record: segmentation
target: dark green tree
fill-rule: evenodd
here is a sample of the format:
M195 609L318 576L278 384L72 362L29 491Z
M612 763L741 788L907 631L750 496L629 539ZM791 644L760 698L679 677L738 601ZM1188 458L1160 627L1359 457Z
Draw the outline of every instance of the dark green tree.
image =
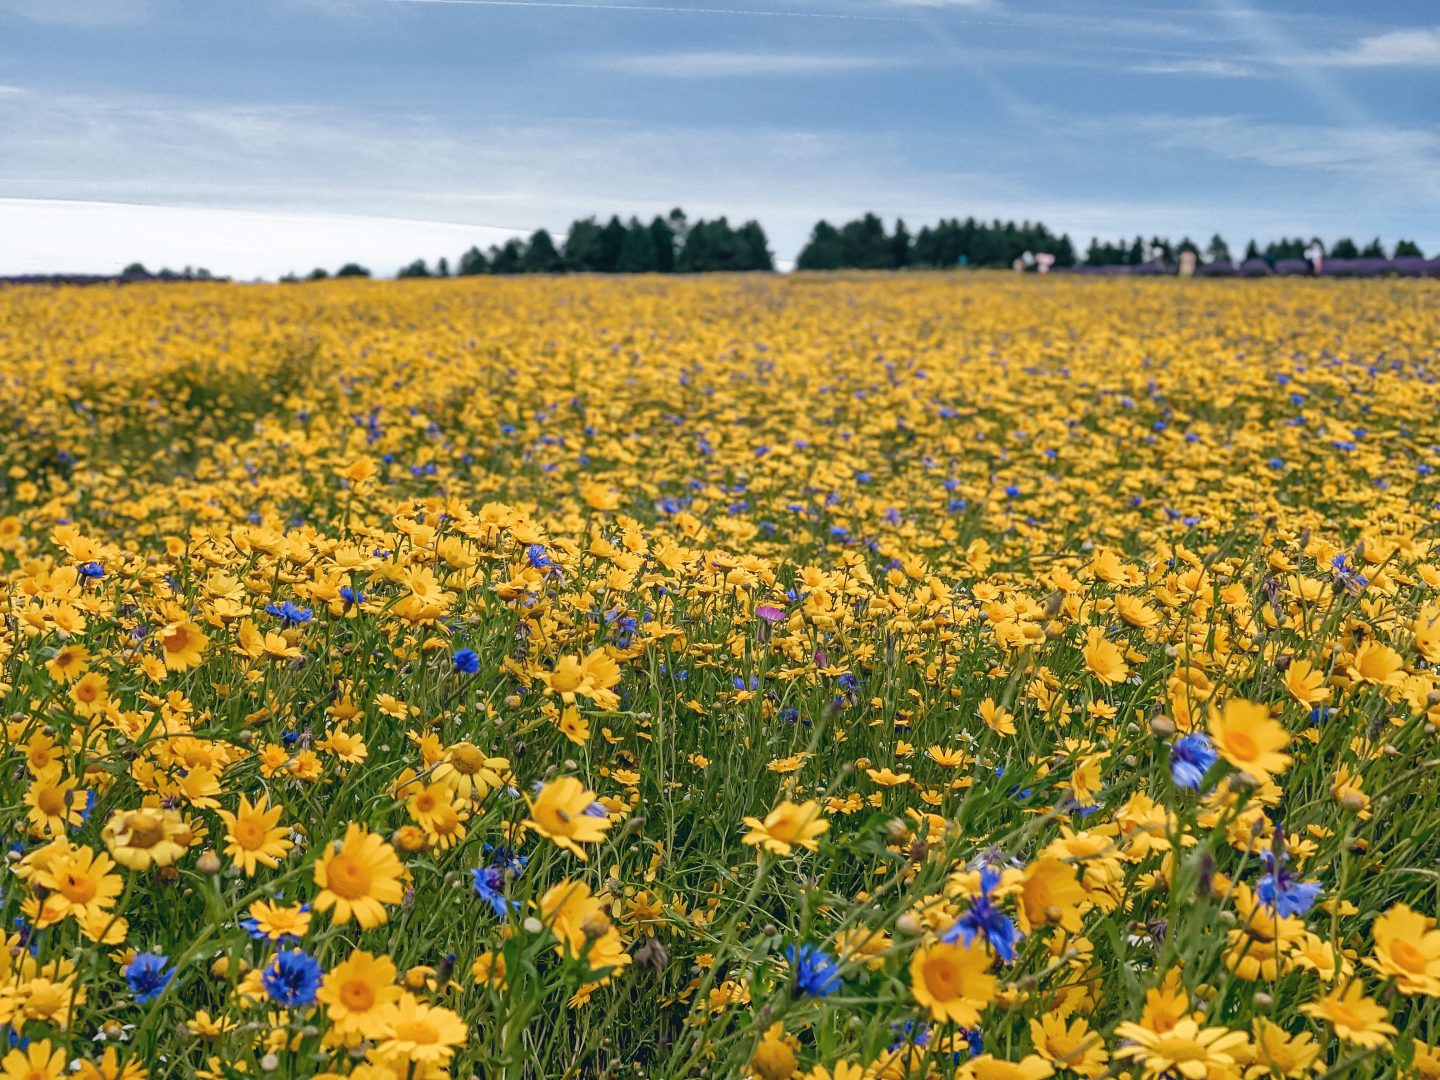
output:
M471 246L459 259L457 270L460 276L473 276L486 273L489 269L489 261L477 246Z
M1393 255L1394 258L1424 258L1423 253L1420 247L1414 241L1403 239L1398 241L1395 247Z
M624 240L617 258L616 271L622 273L652 273L658 270L655 243L649 228L643 225L633 217L627 226Z
M649 225L648 231L654 254L655 270L661 273L673 273L675 268L676 246L676 234L671 222L657 215ZM674 214L679 214L682 222L684 214L677 210L672 212L672 221Z
M345 264L337 270L336 277L362 277L367 278L371 276L369 269L357 263L351 262Z
M842 268L845 264L845 247L838 231L826 221L820 220L814 227L807 242L797 257L796 266L798 270L834 270Z
M401 268L397 273L397 278L425 278L431 276L428 266L423 259L416 259L415 261Z
M564 264L549 232L542 228L533 233L519 260L519 271L527 273L555 273L563 270Z

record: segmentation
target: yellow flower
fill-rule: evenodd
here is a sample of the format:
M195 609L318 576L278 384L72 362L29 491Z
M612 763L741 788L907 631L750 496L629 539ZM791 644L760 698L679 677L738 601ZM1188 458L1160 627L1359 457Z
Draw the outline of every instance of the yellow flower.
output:
M1063 1016L1050 1013L1030 1021L1031 1040L1038 1054L1054 1067L1086 1077L1098 1077L1105 1073L1109 1058L1102 1037L1092 1030L1084 1018L1076 1018L1068 1024Z
M1103 629L1099 627L1091 627L1087 633L1082 652L1087 671L1103 683L1111 685L1124 681L1128 676L1129 670L1122 652L1114 643L1106 640Z
M120 876L111 872L115 864L107 854L95 852L84 846L70 847L61 840L64 849L50 857L36 875L36 883L48 890L47 907L60 914L72 914L82 922L97 913L109 911L124 887Z
M1316 1001L1301 1006L1301 1013L1328 1023L1340 1039L1364 1049L1384 1049L1391 1045L1390 1037L1397 1033L1396 1027L1388 1021L1388 1013L1384 1007L1365 996L1362 985L1355 980L1343 992L1334 991Z
M533 800L526 798L531 813L524 825L584 860L587 856L580 845L598 843L613 824L606 813L595 813L592 809L596 804L596 793L588 789L575 777L562 777L542 786Z
M301 938L308 932L312 917L311 912L299 904L287 906L258 899L249 906L248 912L255 925L255 930L276 942L286 937Z
M1376 919L1372 930L1375 946L1375 956L1365 962L1382 976L1395 979L1396 988L1405 994L1440 997L1440 932L1434 920L1414 911L1406 904L1398 903Z
M402 1061L427 1066L449 1063L456 1047L464 1045L468 1038L466 1023L454 1012L447 1008L425 1004L409 993L403 993L397 1001L379 1010L373 1035L377 1042L376 1051L382 1060L397 1058Z
M283 808L279 806L268 807L268 796L262 794L253 805L247 797L242 797L237 811L233 812L223 809L217 811L227 830L227 844L223 851L250 877L259 865L274 869L294 845L287 837L288 827L278 825Z
M1271 718L1265 706L1238 699L1225 702L1223 710L1211 708L1209 731L1219 754L1233 766L1257 781L1264 782L1286 771L1291 763L1291 757L1283 752L1290 744L1290 736L1283 726Z
M209 639L200 628L188 620L182 619L168 624L157 634L166 668L171 671L180 671L199 664Z
M1330 691L1324 685L1325 676L1323 671L1317 669L1307 660L1294 660L1286 669L1283 679L1288 694L1302 706L1311 707L1322 703L1330 697Z
M918 948L910 964L912 994L917 1002L928 1010L936 1022L953 1022L967 1028L978 1026L981 1011L995 999L996 979L990 973L991 959L979 944L968 947L961 944L936 943Z
M32 1041L25 1049L11 1049L0 1063L0 1080L61 1080L67 1073L67 1056L63 1047L56 1049L48 1039Z
M1138 1061L1146 1077L1166 1077L1177 1075L1196 1080L1233 1070L1237 1062L1236 1053L1242 1053L1248 1042L1246 1034L1218 1027L1201 1028L1195 1020L1186 1018L1161 1033L1132 1022L1121 1022L1115 1029L1115 1036L1128 1042L1115 1051L1115 1058Z
M1008 736L1016 734L1017 729L1015 724L1013 715L1006 709L1000 706L991 698L987 697L980 704L978 708L978 714L988 728L998 734Z
M619 707L619 698L612 688L620 682L621 675L619 667L606 651L602 648L591 651L583 660L573 656L562 656L550 672L540 672L538 677L550 693L556 694L567 704L574 704L577 695L591 698L600 709L614 709Z
M73 1080L146 1080L149 1072L133 1057L122 1065L116 1048L112 1046L106 1049L99 1062L82 1061L76 1071L71 1074Z
M755 1076L762 1080L788 1080L798 1071L799 1063L792 1041L785 1036L782 1024L777 1022L770 1027L758 1043L751 1059L750 1066Z
M799 805L784 800L770 812L763 821L753 817L744 817L743 821L751 830L741 839L744 844L761 846L765 851L782 856L789 856L797 846L813 852L819 848L818 838L829 829L829 822L820 816L819 802L811 800Z
M1019 1062L1012 1062L997 1058L990 1054L983 1054L965 1062L956 1076L965 1080L1046 1080L1055 1074L1054 1068L1041 1056L1034 1054L1028 1055Z
M1253 1077L1303 1077L1311 1073L1320 1056L1322 1048L1310 1031L1291 1036L1284 1028L1262 1017L1256 1017L1252 1023L1254 1042L1253 1064L1246 1074Z
M391 958L357 950L325 974L316 998L323 1004L337 1034L348 1043L365 1039L371 1028L390 1006L399 1001L403 990L396 985L397 969Z
M1033 929L1055 924L1072 933L1080 931L1082 906L1086 900L1086 891L1077 879L1075 867L1061 858L1047 856L1033 860L1025 867L1020 885L1017 913L1021 929L1027 933Z
M1351 677L1366 683L1385 685L1397 683L1403 676L1404 661L1399 653L1373 639L1368 639L1358 648L1346 670Z
M314 864L314 881L321 889L314 902L314 907L322 912L334 909L332 917L336 923L346 923L353 917L362 929L370 929L387 921L385 906L399 903L404 897L403 877L404 869L393 849L383 838L352 822L347 828L344 838Z
M54 773L39 777L27 788L24 800L29 809L28 820L37 834L63 836L68 826L78 826L83 822L86 803L85 793L76 790L76 782L69 778L61 779Z
M161 867L169 866L183 855L191 836L190 830L176 811L149 807L127 811L115 811L102 830L102 836L110 853L118 863L132 870L145 870L152 866Z

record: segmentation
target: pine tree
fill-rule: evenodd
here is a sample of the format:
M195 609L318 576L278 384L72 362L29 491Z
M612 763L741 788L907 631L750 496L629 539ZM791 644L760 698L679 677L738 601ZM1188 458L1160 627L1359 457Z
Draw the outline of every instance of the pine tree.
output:
M658 269L654 242L650 230L633 217L627 228L624 240L617 258L616 271L622 273L651 273Z
M487 259L477 246L473 246L460 256L457 273L461 276L472 276L486 273L490 267Z
M563 268L562 260L548 231L542 228L537 230L532 234L520 260L519 271L526 273L555 273Z

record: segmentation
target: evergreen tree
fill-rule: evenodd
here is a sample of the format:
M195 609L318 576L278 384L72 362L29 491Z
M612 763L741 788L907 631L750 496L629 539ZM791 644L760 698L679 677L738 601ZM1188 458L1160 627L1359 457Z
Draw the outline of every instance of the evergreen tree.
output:
M554 273L563 269L563 262L548 231L542 228L535 231L520 256L518 270L527 273Z
M1378 258L1383 259L1387 257L1383 244L1378 237L1370 242L1361 252L1361 258Z
M626 235L626 228L617 215L613 215L600 232L597 243L594 269L607 273L615 272Z
M650 230L633 217L626 230L624 240L617 258L616 271L622 273L650 273L658 270L655 246Z
M450 269L447 257L441 256L437 264L436 276L441 277L450 277Z
M1222 260L1230 261L1232 257L1228 245L1221 235L1217 233L1211 237L1204 254L1207 262L1214 262Z
M488 258L475 246L471 246L460 258L457 269L460 276L473 276L486 273L489 269Z
M676 234L670 222L663 218L656 216L647 228L654 254L655 270L661 273L672 273L675 269L676 245ZM677 210L671 215L678 214L683 223L683 213Z
M601 229L593 217L574 221L571 225L564 244L564 259L568 268L574 271L595 272L599 270L600 238Z
M336 273L336 277L362 277L367 278L371 276L368 268L364 267L357 263L350 262L343 265Z
M838 231L826 221L820 220L814 227L806 244L797 257L797 270L836 270L845 265L845 248Z
M397 273L397 278L423 278L431 276L426 262L422 259L416 259L415 261L401 268Z
M323 268L317 267L307 275L307 280L314 281L328 279L329 273Z
M1252 238L1247 244L1243 257L1245 261L1253 260L1260 258L1260 253L1256 241Z
M1397 242L1393 255L1394 258L1424 258L1423 253L1420 247L1413 241L1403 239Z
M1347 259L1359 258L1359 249L1352 239L1346 237L1338 240L1331 246L1328 253L1332 258Z
M525 246L522 241L512 238L499 247L491 247L489 257L490 273L502 275L519 273L526 253Z
M760 224L754 220L745 222L735 234L738 247L737 262L735 269L746 271L761 271L768 272L774 270L773 258L768 246L768 240Z
M891 266L897 268L904 268L910 264L912 240L903 219L897 219L894 233L890 241L891 261Z

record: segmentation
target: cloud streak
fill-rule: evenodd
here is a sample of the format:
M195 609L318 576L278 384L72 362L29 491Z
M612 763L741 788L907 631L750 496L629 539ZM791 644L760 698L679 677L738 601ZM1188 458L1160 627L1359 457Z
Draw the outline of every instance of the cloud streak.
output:
M1341 67L1440 67L1440 27L1396 30L1363 38L1352 48L1321 55L1322 62Z
M678 79L697 79L762 76L806 76L883 69L898 66L898 62L881 57L795 53L704 51L677 51L664 53L615 55L598 59L592 65L604 70L623 74Z

